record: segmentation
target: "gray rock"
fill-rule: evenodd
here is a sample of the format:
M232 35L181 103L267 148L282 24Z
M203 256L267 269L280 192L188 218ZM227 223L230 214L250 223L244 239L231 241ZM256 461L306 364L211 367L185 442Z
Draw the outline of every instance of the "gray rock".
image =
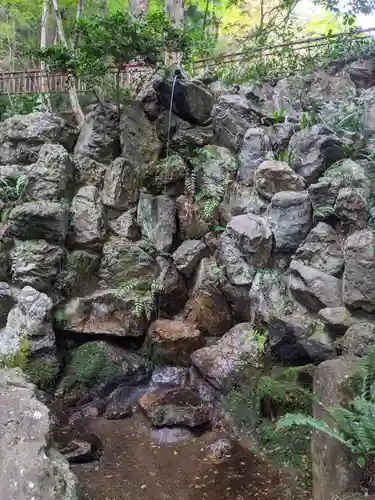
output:
M192 202L191 197L183 195L177 198L176 203L176 209L180 235L183 240L190 239L198 239L204 237L206 233L208 233L210 229L210 218L204 216L204 206L195 202ZM213 223L215 212L211 218Z
M108 163L119 155L120 146L119 143L118 118L117 106L110 104L105 104L104 107L100 104L95 104L90 106L89 111L85 117L85 121L81 129L74 151L77 156L88 157L100 162Z
M260 164L265 160L271 148L268 136L264 129L259 127L255 127L247 129L243 139L243 144L238 156L239 168L237 177L237 181L248 186L252 186L255 181L255 173Z
M141 174L138 165L135 165L126 158L120 158L114 159L107 168L104 177L104 182L102 196L103 203L108 206L120 210L126 210L132 207L138 201L141 182Z
M106 165L102 163L98 162L93 159L89 157L83 156L85 157L73 155L72 160L75 166L75 179L78 185L93 185L99 188L103 186L105 172L106 170Z
M101 202L99 190L94 186L86 186L81 188L73 199L70 211L70 243L75 247L87 248L93 250L97 250L101 248L106 232L107 227L105 213Z
M267 206L267 202L254 192L253 188L241 185L243 184L233 183L228 189L225 197L219 208L220 221L226 224L235 216L250 213L257 215L262 215L266 212Z
M63 262L62 268L55 284L54 289L64 294L64 296L75 296L86 295L91 290L96 288L98 279L97 276L97 272L100 262L100 255L86 250L74 250L67 253Z
M342 281L330 275L311 267L306 266L297 261L293 260L290 266L289 287L294 293L297 299L308 308L317 312L324 307L340 307L342 304L341 290L342 286Z
M247 261L231 236L226 231L219 239L217 257L220 264L224 266L226 275L231 283L236 286L250 286L252 282L255 272L255 268Z
M375 283L372 277L375 271L374 236L372 230L362 230L355 232L347 238L344 248L344 259L345 265L343 279L343 299L346 305L351 308L361 308L369 312L375 311Z
M355 86L348 76L342 73L335 74L331 74L325 71L321 71L314 74L310 82L309 87L303 100L304 109L309 108L323 107L327 105L327 103L337 103L347 101L356 96L356 90Z
M99 277L103 287L114 288L125 284L134 281L140 282L145 288L149 288L158 274L158 266L151 256L139 247L124 238L111 237L104 245L103 250L103 255L99 271Z
M191 357L193 365L199 370L200 374L216 388L228 393L235 383L235 375L238 370L243 364L245 355L249 364L255 363L258 352L258 344L255 338L253 327L250 323L241 323L231 329L214 345L209 347L205 347L194 352Z
M52 424L50 420L48 408L36 398L36 387L27 382L19 370L0 370L0 466L4 474L2 481L1 492L2 498L9 500L29 500L33 498L40 500L78 500L77 480L74 474L70 471L68 463L64 457L51 446L50 435Z
M273 151L279 153L286 151L288 147L290 140L294 133L298 130L298 126L295 123L289 122L288 122L274 124L273 126L267 127L267 134Z
M325 323L332 332L340 334L344 334L347 329L354 324L358 322L352 315L349 310L344 307L337 307L335 308L325 308L320 310L318 314L320 319Z
M15 164L29 164L37 161L39 152L44 143L62 144L71 153L78 134L77 129L57 115L43 112L35 112L25 115L15 115L3 121L0 126L0 142L2 146L0 154L0 165Z
M141 192L137 210L137 223L141 230L141 234L149 240L155 247L158 251L167 252L171 247L173 243L173 239L176 232L176 211L175 202L167 196L163 195L157 196L153 196L145 192Z
M124 213L114 220L109 222L109 226L112 232L117 236L133 240L140 238L140 232L139 227L136 222L136 208L133 208Z
M234 180L238 167L236 159L232 153L227 149L223 147L210 145L199 151L198 152L197 158L199 162L196 167L197 173L197 184L198 190L202 192L207 197L222 197L224 194L228 185Z
M160 312L163 317L171 317L178 313L184 306L188 297L188 290L186 282L183 276L177 271L176 267L163 257L157 257L157 262L160 268L160 273L156 280L156 286L159 291L158 298L158 305Z
M27 168L27 176L26 199L29 200L58 201L63 198L68 198L72 192L73 186L74 166L70 156L66 149L62 145L54 144L45 144L40 149L37 162Z
M234 321L235 324L239 322L249 322L251 319L251 313L249 305L249 293L250 285L235 285L230 282L228 278L224 278L220 285L221 290L224 295L233 315Z
M155 178L154 180L156 187L163 191L165 194L176 195L176 196L184 193L185 183L184 183L186 174L188 170L188 166L180 154L172 153L158 163L157 167L155 169Z
M276 250L282 252L289 252L294 251L307 235L312 225L312 214L310 199L307 191L296 192L290 191L275 194L268 207L267 216L269 223L274 235Z
M202 240L186 240L181 244L173 254L172 257L177 268L185 277L189 278L194 272L199 262L203 257L207 256L208 250L205 244Z
M345 157L343 142L327 128L321 125L315 125L310 129L306 129L293 135L289 145L290 159L290 164L293 169L298 174L309 184L316 182L319 177L324 173L327 168L335 162Z
M48 241L63 243L67 235L68 229L69 213L68 208L65 204L53 202L40 201L38 202L29 202L17 206L10 212L9 219L9 233L15 237L27 240L43 238Z
M367 355L369 351L375 344L375 325L371 323L362 322L354 324L348 328L344 336L340 339L340 343L343 355L362 357Z
M362 189L350 188L344 188L339 191L334 207L336 217L342 222L344 227L349 228L361 229L367 227L368 213L368 202Z
M182 387L187 384L188 374L188 368L171 366L162 367L156 368L153 373L150 381L158 387L168 387L175 386Z
M320 221L311 231L306 238L297 249L294 258L304 264L331 275L336 276L340 275L343 268L343 251L340 237L331 226Z
M155 121L160 114L163 108L158 95L156 91L153 86L155 82L159 82L162 78L158 75L154 75L143 84L140 90L137 95L137 100L141 101L142 107L146 115L150 121Z
M6 324L9 311L11 310L15 302L10 286L6 283L1 282L0 285L0 328L4 327Z
M289 299L286 284L281 273L275 270L270 269L265 271L258 271L254 278L249 294L251 313L251 318L253 323L259 325L267 324L272 317L287 314L289 305Z
M375 86L375 65L373 59L363 59L352 62L347 69L347 71L351 79L355 84L357 88L362 89L367 89L371 87Z
M305 181L291 169L287 163L273 160L269 160L260 164L255 173L255 186L260 195L269 200L277 193L281 191L302 191L305 187Z
M29 285L41 291L50 291L53 283L55 281L60 269L63 252L63 248L49 243L44 240L34 240L32 241L16 241L15 245L10 254L12 279L13 283L20 285Z

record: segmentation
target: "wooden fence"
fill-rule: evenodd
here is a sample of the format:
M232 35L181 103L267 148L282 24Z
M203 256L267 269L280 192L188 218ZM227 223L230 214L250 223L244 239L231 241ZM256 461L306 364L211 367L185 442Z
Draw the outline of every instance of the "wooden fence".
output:
M62 73L50 73L46 74L37 69L28 69L23 71L5 72L0 72L0 94L20 94L53 93L65 92L67 84L67 75ZM362 30L355 30L349 33L342 33L334 35L328 38L324 36L311 37L274 45L269 47L266 51L254 51L252 58L267 58L280 52L283 48L288 47L294 51L306 51L325 46L330 40L342 37L363 38L371 38L375 28L370 28ZM108 84L115 86L119 77L120 88L127 88L140 82L153 72L152 68L137 63L133 63L124 66L118 75L117 70L110 71L106 77ZM244 52L223 53L215 59L207 58L194 60L194 74L207 69L215 69L229 64L240 66L244 58ZM84 92L88 91L87 84L84 80L77 80L77 92Z

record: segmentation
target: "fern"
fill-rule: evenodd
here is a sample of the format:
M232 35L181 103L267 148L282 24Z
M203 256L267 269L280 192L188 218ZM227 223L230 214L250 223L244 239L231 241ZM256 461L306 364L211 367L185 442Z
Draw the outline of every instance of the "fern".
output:
M135 280L131 280L131 281L121 283L115 290L115 293L114 293L116 297L121 299L122 298L131 291L135 290L139 285L139 281Z
M192 197L195 195L196 189L196 172L193 170L186 175L185 180L185 194Z

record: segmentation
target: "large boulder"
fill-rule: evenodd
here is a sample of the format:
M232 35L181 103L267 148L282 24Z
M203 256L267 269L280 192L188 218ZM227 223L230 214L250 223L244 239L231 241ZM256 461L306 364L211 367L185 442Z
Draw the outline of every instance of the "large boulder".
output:
M139 165L135 165L126 158L120 157L111 162L107 167L105 173L102 195L103 204L118 210L127 210L137 203L142 179Z
M97 272L100 262L100 255L91 251L81 249L77 249L66 253L65 257L63 260L61 269L54 287L55 290L68 297L86 295L89 291L97 288Z
M340 340L340 345L343 355L355 357L362 357L367 355L372 347L375 345L375 324L363 322L353 324L348 329L344 335Z
M24 115L15 115L3 121L0 126L0 144L2 145L0 155L0 165L13 164L29 164L37 161L39 152L44 143L62 144L70 153L72 150L78 133L76 128L57 115L43 112L37 112Z
M309 184L315 182L325 171L330 165L339 160L345 158L344 146L343 142L326 127L321 125L315 125L310 129L306 129L294 134L289 144L290 160L290 164L293 169L298 174Z
M257 190L260 195L269 200L277 193L281 191L302 191L305 187L305 183L303 179L291 169L286 162L268 160L260 164L255 173L255 185Z
M109 223L109 227L112 232L117 236L133 240L139 239L140 235L140 231L136 221L137 209L135 207L125 212L115 219L111 220Z
M70 243L75 247L87 248L93 250L100 249L102 245L107 229L105 213L101 201L99 190L94 186L86 186L81 188L73 199L70 211Z
M156 287L158 291L158 306L160 313L163 317L172 317L179 312L184 306L188 298L188 290L186 281L183 275L179 273L176 267L166 259L162 257L157 257L157 262L160 268L160 273L156 280Z
M276 250L282 252L290 252L294 251L307 235L312 225L312 214L310 198L307 191L294 192L292 191L286 191L275 194L272 199L268 208L267 215L269 223L274 235Z
M10 253L12 282L18 285L29 285L40 291L50 291L54 282L56 279L60 270L63 253L63 249L59 246L54 245L49 243L44 240L34 240L30 241L15 241L15 245Z
M161 193L176 196L183 194L185 187L185 177L188 170L188 166L182 156L173 152L160 161L155 168L155 176L152 180L152 184L151 189Z
M204 205L193 201L190 196L182 195L176 199L176 208L179 230L180 235L183 240L190 239L198 239L203 237L210 231L210 223L214 222L213 217L210 218L205 216L204 211Z
M89 109L85 117L85 121L80 130L79 136L73 152L78 156L86 157L90 157L97 161L101 162L108 163L119 155L120 150L118 124L118 111L116 106L111 104L93 104Z
M193 352L200 348L204 345L201 333L193 325L179 321L166 320L164 319L153 322L149 328L146 339L147 348L150 352L150 355L165 362L184 364L188 364L190 356Z
M360 59L350 63L347 69L347 72L351 79L355 84L358 89L367 89L375 86L375 65L373 59Z
M225 224L229 223L233 216L241 215L249 213L252 213L256 215L263 215L267 209L267 201L254 192L253 188L238 183L234 183L228 187L225 197L219 208L220 221Z
M189 279L194 272L198 264L202 258L207 256L208 252L208 248L202 240L186 240L181 244L173 254L172 257L177 269L186 277Z
M204 125L209 121L214 103L214 97L206 88L191 81L185 81L181 79L163 79L155 82L154 87L158 95L161 102L166 109L170 109L172 99L172 111L183 119L193 124Z
M250 286L257 268L251 264L245 258L241 251L237 246L231 235L230 236L226 231L219 239L217 251L217 258L220 264L224 267L226 275L230 283L235 286ZM261 255L260 252L256 257L258 257L258 263Z
M27 183L25 196L27 200L45 200L58 201L63 198L69 198L73 188L74 166L71 157L67 151L62 145L56 144L45 144L40 149L37 162L28 167L27 172Z
M193 149L214 143L214 138L212 125L202 126L195 125L183 120L173 113L170 113L169 110L164 110L159 116L156 123L156 127L159 139L168 146L168 150L179 151L180 153L189 155Z
M323 222L319 222L311 231L306 238L297 249L294 258L307 266L309 266L333 276L339 276L343 268L343 251L340 237L331 226Z
M103 186L103 182L105 173L107 167L105 164L96 161L92 158L84 156L84 157L75 155L71 157L75 167L75 182L80 186L89 185L93 185L100 188Z
M137 223L141 230L141 234L149 240L155 247L158 251L167 252L171 247L173 243L173 239L176 232L176 213L175 202L169 197L164 195L154 196L145 192L141 192L137 210Z
M344 228L351 229L359 229L367 227L368 215L368 198L362 189L350 188L344 188L339 190L334 207L335 215L342 223Z
M244 136L242 147L238 155L239 168L237 178L238 182L247 186L252 186L255 181L255 173L257 168L265 159L270 149L270 144L268 136L264 129L259 127L254 127L247 130Z
M285 314L287 310L289 299L287 292L287 287L282 274L275 270L271 269L263 270L257 272L252 283L249 295L251 312L251 318L254 324L261 326L267 325L270 319L274 316Z
M318 71L312 77L309 86L303 100L304 109L310 108L314 109L324 107L328 104L347 102L356 96L356 88L352 80L348 76L343 73L334 74L324 71Z
M70 471L68 462L58 451L51 447L50 434L52 427L48 408L37 399L35 386L28 382L19 370L0 370L0 467L2 472L1 489L1 497L8 500L31 500L32 498L40 500L79 500L76 476Z
M345 265L343 279L343 299L346 305L350 308L360 308L370 312L375 312L375 282L372 278L374 274L375 270L374 239L373 231L369 230L363 230L355 232L348 237L345 243L344 250L344 259Z
M332 333L337 334L343 335L348 328L359 321L353 316L349 310L342 306L341 307L329 308L324 308L319 311L318 315L319 317Z
M194 352L191 357L193 365L199 370L200 374L216 388L224 392L228 392L232 388L236 381L235 376L244 365L254 363L255 365L258 352L258 345L251 323L241 323L229 330L218 342L211 346L200 349Z
M43 239L53 242L64 243L68 231L69 213L68 206L62 203L43 201L37 202L29 202L17 206L9 213L9 233L13 236L23 240Z

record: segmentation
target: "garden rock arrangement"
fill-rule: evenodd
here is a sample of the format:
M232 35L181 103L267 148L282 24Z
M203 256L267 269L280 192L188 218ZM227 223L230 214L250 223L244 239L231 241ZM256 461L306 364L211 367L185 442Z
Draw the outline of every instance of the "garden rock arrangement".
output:
M43 112L9 118L0 124L0 169L2 220L0 247L1 305L0 359L9 365L21 357L23 367L43 389L52 385L40 373L49 373L60 397L72 397L81 414L90 409L113 418L129 417L134 400L127 392L112 393L127 384L133 387L149 379L149 357L155 356L182 367L184 377L169 374L167 383L151 385L139 403L153 425L205 425L212 420L211 398L230 390L235 372L243 362L256 367L259 331L268 333L268 348L274 361L301 365L329 360L341 354L362 356L375 341L375 261L373 233L367 222L371 203L370 162L359 153L366 139L338 129L329 109L339 112L343 104L367 98L375 81L368 82L366 70L354 63L338 72L320 72L302 83L300 101L296 100L297 85L293 78L279 81L276 86L244 86L234 93L215 94L198 81L177 80L171 114L171 81L157 80L142 93L142 100L123 105L119 121L115 107L90 106L81 131L58 117ZM318 109L326 123L306 123L306 112ZM3 386L9 387L9 382L1 380L0 405L4 405ZM19 390L32 391L23 381Z

